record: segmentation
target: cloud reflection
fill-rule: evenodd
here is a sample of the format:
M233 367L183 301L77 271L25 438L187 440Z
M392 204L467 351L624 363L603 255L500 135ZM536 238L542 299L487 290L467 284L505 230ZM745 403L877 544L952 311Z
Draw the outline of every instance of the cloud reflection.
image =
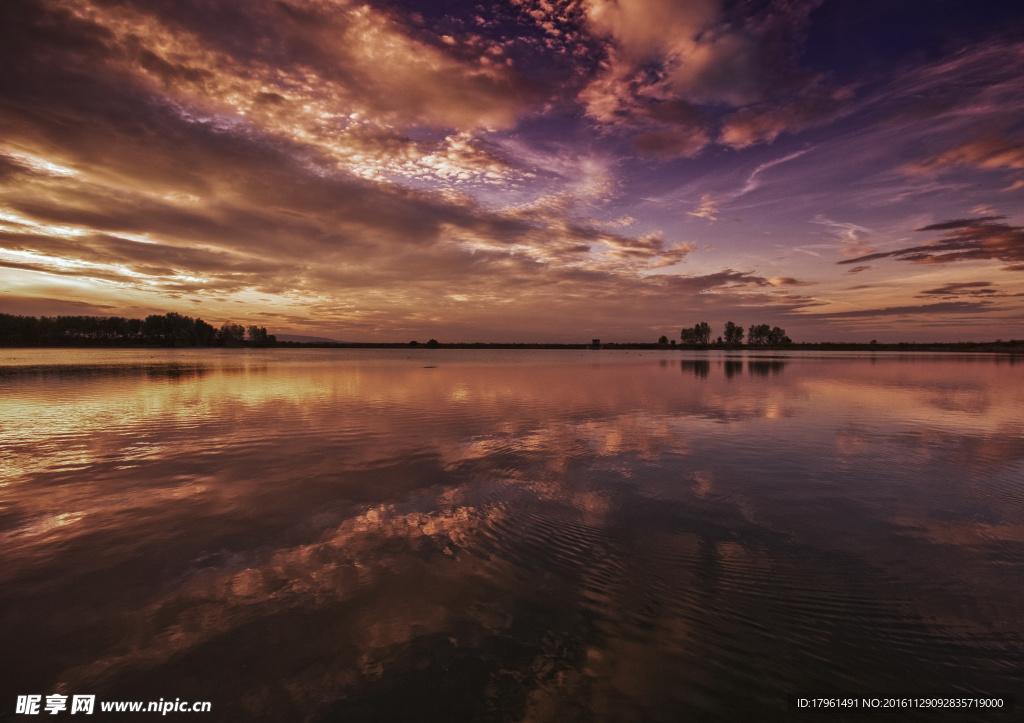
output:
M4 510L4 600L20 608L18 627L4 630L13 652L31 659L39 644L54 654L32 668L66 690L157 692L170 681L198 699L211 675L231 713L261 719L384 710L395 687L423 688L426 705L455 704L428 681L450 679L471 693L457 705L511 707L523 713L573 709L721 711L693 686L662 686L657 670L688 671L719 693L724 680L706 665L771 670L774 688L791 684L829 639L847 676L874 683L862 640L937 625L940 638L900 633L884 649L923 682L935 671L920 667L954 636L973 681L993 674L990 639L1019 614L1003 570L980 562L994 556L1012 567L1020 564L1020 520L1000 500L1016 493L1008 481L1023 455L1015 368L986 359L693 358L689 367L628 354L431 356L400 352L267 354L209 354L202 374L152 376L144 366L100 367L82 377L40 372L43 351L3 376ZM939 580L968 574L973 587L923 592L911 582L925 572ZM787 665L782 666L763 630L787 629ZM828 633L852 605L858 630L850 640ZM35 672L16 674L13 685L38 685ZM987 600L983 617L971 617L980 590ZM952 550L936 568L935 545ZM722 647L723 637L757 644ZM43 632L59 612L60 631Z

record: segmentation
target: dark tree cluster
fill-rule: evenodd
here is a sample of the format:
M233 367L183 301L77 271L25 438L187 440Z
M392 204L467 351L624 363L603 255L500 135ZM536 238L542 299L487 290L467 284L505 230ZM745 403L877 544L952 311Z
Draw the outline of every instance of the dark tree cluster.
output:
M784 330L777 326L771 328L768 324L751 325L746 333L748 346L778 346L791 344L792 340L786 335ZM705 322L701 322L690 328L682 328L680 336L683 344L700 345L710 345L711 327ZM724 327L724 337L718 336L717 344L736 345L741 345L745 334L744 329L730 320Z
M699 344L706 345L710 343L711 327L705 322L700 322L692 328L684 328L681 332L681 339L683 344Z
M753 346L775 346L791 344L792 340L785 334L785 331L777 326L771 327L765 323L760 325L753 325L749 328L748 335L748 345Z
M246 329L238 324L226 323L219 330L203 320L171 312L163 315L150 315L143 320L117 317L69 316L45 317L32 317L0 314L0 346L13 347L48 347L71 346L96 347L140 346L185 347L237 346L271 346L277 341L264 327L250 326L246 337Z
M731 321L726 323L724 331L725 338L724 340L726 344L741 344L744 336L744 331L742 327L735 324Z

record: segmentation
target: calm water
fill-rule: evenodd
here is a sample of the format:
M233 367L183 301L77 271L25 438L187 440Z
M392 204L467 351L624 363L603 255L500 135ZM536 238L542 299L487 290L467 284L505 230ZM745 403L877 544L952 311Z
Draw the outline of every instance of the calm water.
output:
M17 694L96 694L99 700L209 700L214 712L190 719L280 721L628 721L788 719L786 695L1015 695L1020 714L1024 652L1024 363L1003 358L917 355L762 356L657 352L233 350L187 352L0 350L0 718L13 717ZM937 720L937 715L908 711L900 720ZM1006 712L970 720L1011 720Z

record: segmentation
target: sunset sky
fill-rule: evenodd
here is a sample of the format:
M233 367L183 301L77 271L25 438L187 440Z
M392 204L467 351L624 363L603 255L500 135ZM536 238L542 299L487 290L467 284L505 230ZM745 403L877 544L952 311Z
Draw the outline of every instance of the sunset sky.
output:
M347 2L343 0L2 0L0 12L0 314L131 316L174 311L214 323L260 324L273 333L314 335L352 341L651 341L704 319L718 336L725 322L779 324L796 341L932 341L1024 338L1024 10L1006 0L544 0Z

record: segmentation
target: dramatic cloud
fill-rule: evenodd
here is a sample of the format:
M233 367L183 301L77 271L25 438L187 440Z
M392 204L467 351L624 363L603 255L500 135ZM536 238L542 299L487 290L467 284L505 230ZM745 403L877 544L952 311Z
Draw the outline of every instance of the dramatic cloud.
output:
M540 89L482 51L437 44L413 37L409 28L374 8L341 1L326 5L310 1L233 3L144 3L93 4L84 0L52 0L39 6L19 0L7 8L9 55L18 69L37 75L46 67L61 75L56 86L73 79L75 63L91 69L94 83L133 87L138 95L150 95L189 122L208 125L233 134L264 134L306 149L310 162L336 166L367 178L435 176L451 180L506 181L506 164L482 151L467 135L414 141L401 131L418 126L471 132L476 129L509 127L541 97ZM110 111L125 112L129 107L110 102ZM15 81L10 84L23 93L29 90Z
M766 3L762 10L746 16L735 15L718 0L679 3L668 0L590 0L585 3L589 27L596 33L610 36L614 42L614 52L608 63L605 75L623 80L634 78L644 65L653 62L660 64L663 75L639 90L647 93L660 89L697 102L722 103L738 106L764 101L768 95L789 84L798 76L792 64L792 38L800 33L817 1Z
M830 88L811 87L794 100L775 104L762 104L743 108L725 119L718 142L739 150L758 143L771 143L783 133L800 131L826 122L836 117L853 95L849 88L834 89Z
M928 263L945 263L974 260L996 260L1014 263L1024 262L1024 227L1000 223L1004 216L959 219L930 225L917 229L917 231L947 231L941 239L888 252L874 253L838 262L840 264L848 264L890 257L921 264Z
M921 12L921 34L885 50L876 63L847 67L816 34L819 24L837 23L834 6L816 1L526 0L474 6L316 0L9 0L0 8L0 312L141 314L173 310L219 321L259 321L276 331L351 339L458 338L538 340L654 338L684 322L758 319L818 330L834 328L809 313L912 305L914 298L999 298L1004 307L980 307L976 314L1017 314L1022 226L1012 204L1020 190L1024 45L1012 35L954 34L942 49L922 40L937 24L935 13ZM879 284L850 290L846 274L867 271L871 260L890 257L922 264L914 281L885 284L885 266L872 269ZM942 264L960 260L1001 261L993 281L952 279ZM953 216L960 220L924 226L925 241L908 240L905 230ZM824 259L836 251L848 257L839 269ZM879 51L853 38L854 49Z
M589 116L606 125L646 129L634 142L640 151L692 156L714 140L709 112L697 106L740 109L724 120L717 141L732 148L744 148L757 143L774 141L780 134L808 128L834 118L853 96L849 88L830 85L822 75L809 74L800 68L796 50L817 0L764 3L758 7L729 5L718 0L684 3L665 0L590 0L585 3L588 30L611 41L608 54L594 80L579 94Z

